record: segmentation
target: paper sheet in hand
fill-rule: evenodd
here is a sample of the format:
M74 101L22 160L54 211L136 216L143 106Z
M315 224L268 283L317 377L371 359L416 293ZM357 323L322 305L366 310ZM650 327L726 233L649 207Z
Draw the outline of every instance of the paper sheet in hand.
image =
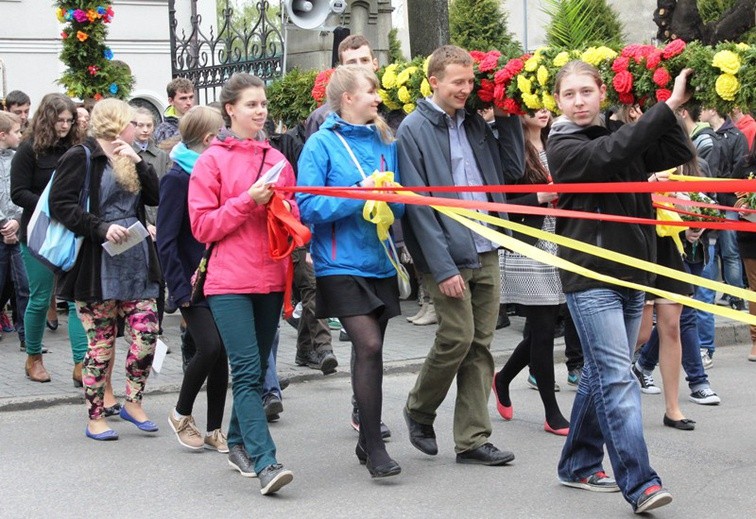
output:
M255 182L255 186L259 185L274 184L278 181L279 176L286 164L286 160L281 160L273 166L267 171Z
M158 339L157 340L152 366L153 371L157 374L161 372L163 362L167 353L168 347L162 340Z
M140 243L150 234L145 227L138 220L128 228L129 234L128 238L124 241L118 244L107 241L102 244L103 248L112 256L120 254Z

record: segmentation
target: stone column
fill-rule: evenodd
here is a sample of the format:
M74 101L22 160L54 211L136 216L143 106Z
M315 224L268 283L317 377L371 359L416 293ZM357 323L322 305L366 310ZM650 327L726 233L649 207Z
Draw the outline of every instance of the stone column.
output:
M449 27L448 0L414 0L407 3L411 53L413 57L430 55L436 48L449 43Z

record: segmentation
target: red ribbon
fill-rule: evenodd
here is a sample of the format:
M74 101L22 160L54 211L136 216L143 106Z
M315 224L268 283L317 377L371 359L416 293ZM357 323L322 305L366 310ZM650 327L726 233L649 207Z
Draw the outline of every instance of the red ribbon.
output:
M299 186L274 189L298 192L306 192L310 194L354 199L375 200L416 205L439 206L519 214L595 220L644 225L658 225L659 221L655 219L622 216L603 213L596 213L491 202L483 202L437 197L427 197L381 192L386 189L364 188L338 188L332 187ZM727 221L705 221L695 222L695 227L699 228L756 232L756 223L741 221L725 220ZM665 221L663 225L690 227L691 222L681 221ZM669 189L671 182L665 182L665 193L675 189ZM393 187L388 189L395 191L405 190L404 186L400 188ZM541 187L552 187L552 185L538 185L538 191L542 191ZM460 190L456 186L453 190L466 191L472 190L466 187ZM695 184L696 188L706 183L702 181ZM488 186L492 187L524 187L522 186ZM652 183L636 183L646 187ZM429 190L426 186L414 190ZM755 181L746 181L751 182L750 186L756 187ZM533 186L525 186L532 193ZM620 187L622 183L608 185ZM721 184L730 183L722 180ZM592 186L597 184L582 184ZM564 186L569 184L559 184Z
M292 297L291 299L293 280L293 260L291 253L295 248L303 246L310 241L311 235L309 228L301 223L290 211L286 206L282 197L279 193L274 193L266 206L267 226L270 257L275 260L289 259L286 265L286 282L284 294L284 317L288 318L293 314Z

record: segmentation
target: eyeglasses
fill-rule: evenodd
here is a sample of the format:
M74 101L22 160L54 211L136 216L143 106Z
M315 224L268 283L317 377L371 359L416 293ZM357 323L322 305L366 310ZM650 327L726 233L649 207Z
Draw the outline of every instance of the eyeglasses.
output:
M58 118L57 121L57 123L63 124L67 124L69 125L73 124L74 120L75 119L69 118Z

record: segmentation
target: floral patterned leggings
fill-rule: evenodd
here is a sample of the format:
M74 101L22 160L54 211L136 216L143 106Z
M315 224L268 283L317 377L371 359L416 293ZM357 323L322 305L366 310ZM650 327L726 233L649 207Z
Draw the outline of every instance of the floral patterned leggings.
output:
M82 374L87 409L90 419L95 420L103 417L103 406L105 379L113 354L117 330L117 317L123 317L127 321L126 333L130 335L130 346L126 361L126 401L140 402L153 359L158 332L158 323L155 298L145 300L126 301L108 300L91 303L76 301L77 313L86 332L88 343L88 349L83 363Z

